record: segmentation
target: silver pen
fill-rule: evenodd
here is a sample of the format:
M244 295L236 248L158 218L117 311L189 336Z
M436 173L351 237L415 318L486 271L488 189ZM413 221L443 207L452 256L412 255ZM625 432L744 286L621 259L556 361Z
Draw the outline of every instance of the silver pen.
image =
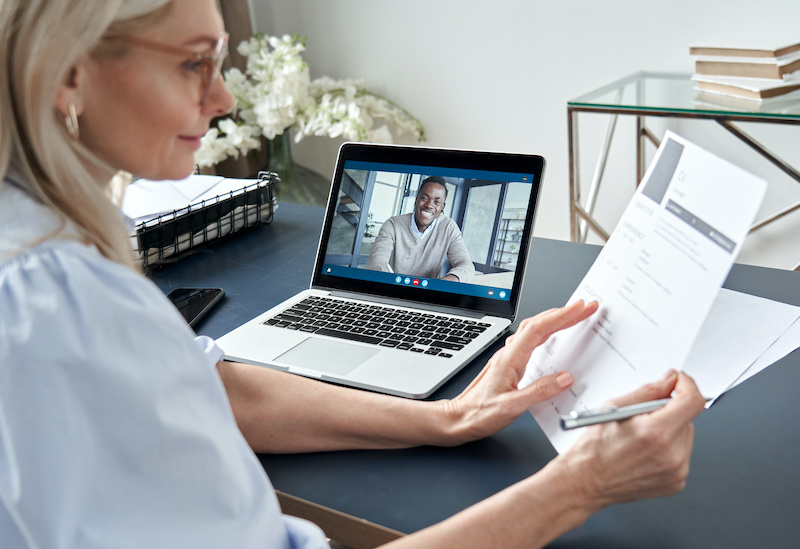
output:
M569 430L582 427L626 419L636 415L651 412L664 406L672 399L669 398L639 403L623 407L612 406L598 409L583 411L573 411L566 415L562 415L560 422L563 430Z

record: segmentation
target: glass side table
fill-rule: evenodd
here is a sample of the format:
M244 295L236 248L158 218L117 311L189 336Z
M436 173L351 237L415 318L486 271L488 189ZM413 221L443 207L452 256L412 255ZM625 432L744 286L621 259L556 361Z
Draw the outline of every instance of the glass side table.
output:
M658 148L660 141L645 125L646 117L660 117L706 119L715 121L773 163L800 184L800 171L779 158L733 123L740 121L800 125L800 99L796 93L787 98L776 98L763 103L697 91L689 73L638 72L567 102L570 173L570 228L572 241L585 241L590 229L605 241L610 236L592 217L618 115L632 115L636 117L636 182L641 181L645 168L645 146L647 139ZM593 178L584 201L581 196L578 142L578 113L602 113L611 115ZM754 224L752 232L800 208L799 202L783 209Z

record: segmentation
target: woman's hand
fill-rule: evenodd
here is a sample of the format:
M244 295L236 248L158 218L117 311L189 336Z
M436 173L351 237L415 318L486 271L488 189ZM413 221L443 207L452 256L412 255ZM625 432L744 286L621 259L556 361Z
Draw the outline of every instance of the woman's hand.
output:
M568 477L573 481L575 488L595 511L614 503L671 495L682 490L686 482L693 443L694 431L691 421L704 409L705 400L690 376L671 371L661 381L647 385L613 402L614 405L621 406L672 396L672 400L663 408L622 421L589 427L583 437L566 453L558 458L569 468Z
M597 302L586 304L582 301L577 301L567 306L549 310L522 321L516 333L507 338L506 345L495 354L471 384L455 399L442 402L447 420L452 426L450 442L456 444L479 439L497 432L505 427L534 404L553 397L572 385L574 380L571 374L564 372L544 377L522 389L517 388L533 350L548 339L553 333L570 327L587 318L598 309Z

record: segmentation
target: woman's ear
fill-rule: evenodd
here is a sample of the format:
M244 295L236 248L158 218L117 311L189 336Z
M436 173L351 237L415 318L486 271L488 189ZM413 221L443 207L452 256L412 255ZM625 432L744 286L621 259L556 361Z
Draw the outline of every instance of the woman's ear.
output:
M86 67L80 62L71 67L60 86L57 93L55 105L59 112L66 117L70 117L70 110L73 109L77 116L81 115L84 107L82 90L85 79Z

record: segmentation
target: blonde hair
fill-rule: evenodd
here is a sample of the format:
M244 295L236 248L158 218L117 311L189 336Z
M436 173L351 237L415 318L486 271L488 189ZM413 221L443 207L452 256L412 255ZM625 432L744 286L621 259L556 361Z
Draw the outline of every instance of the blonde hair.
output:
M133 268L134 264L129 236L120 216L110 198L109 181L96 181L96 173L110 173L110 169L90 151L69 135L64 116L55 106L59 86L68 78L70 69L81 57L92 54L106 34L127 34L164 16L173 0L2 0L0 4L0 60L4 77L0 83L0 177L12 170L25 180L33 192L63 220L73 222L83 239L96 246L105 257Z

